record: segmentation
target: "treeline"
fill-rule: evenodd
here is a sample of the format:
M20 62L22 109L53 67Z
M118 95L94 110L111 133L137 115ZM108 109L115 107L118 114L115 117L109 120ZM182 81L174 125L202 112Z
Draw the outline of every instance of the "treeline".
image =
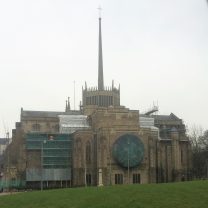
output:
M208 130L202 131L204 130L200 127L197 127L195 126L191 128L189 132L189 137L192 144L192 158L193 160L192 176L195 178L203 179L208 178Z

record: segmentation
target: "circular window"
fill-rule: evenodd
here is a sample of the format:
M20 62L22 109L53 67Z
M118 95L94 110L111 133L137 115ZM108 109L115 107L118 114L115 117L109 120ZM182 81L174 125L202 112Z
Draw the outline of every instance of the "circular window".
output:
M140 165L143 159L144 153L144 146L142 142L139 137L136 136L131 134L127 134L120 136L115 142L113 146L113 156L116 161L117 161L119 165L125 168L132 168Z

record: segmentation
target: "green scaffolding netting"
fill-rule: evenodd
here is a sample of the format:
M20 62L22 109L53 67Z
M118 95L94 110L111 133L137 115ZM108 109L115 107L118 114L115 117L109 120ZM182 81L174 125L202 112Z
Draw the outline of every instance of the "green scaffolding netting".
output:
M0 189L6 189L4 188L8 189L11 188L20 189L25 188L26 182L23 180L1 180L0 183Z
M33 150L41 151L40 152L41 156L41 160L43 168L66 168L71 167L72 141L72 136L69 134L43 134L31 133L26 135L26 147L28 151Z

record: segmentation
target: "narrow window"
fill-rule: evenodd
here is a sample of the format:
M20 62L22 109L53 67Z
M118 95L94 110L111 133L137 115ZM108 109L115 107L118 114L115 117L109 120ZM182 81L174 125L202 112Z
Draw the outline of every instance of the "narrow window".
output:
M91 186L91 174L86 174L86 182L87 186Z
M123 174L115 174L115 184L123 184Z
M91 162L91 146L89 140L86 145L86 162L89 163Z
M183 150L181 150L181 162L182 164L184 159L183 158Z

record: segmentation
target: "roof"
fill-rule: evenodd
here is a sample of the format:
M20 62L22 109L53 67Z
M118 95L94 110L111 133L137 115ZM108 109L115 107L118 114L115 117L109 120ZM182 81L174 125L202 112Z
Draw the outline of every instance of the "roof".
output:
M181 119L177 117L177 116L172 113L169 115L152 115L151 117L155 118L157 120L178 120L176 121L180 120L181 120Z
M80 111L76 110L78 111L61 112L55 111L28 111L22 110L21 113L21 117L44 117L55 118L59 116L57 115L76 115L80 114Z
M22 111L21 114L22 117L57 117L59 115L63 115L64 113L65 112L61 112L45 111Z

